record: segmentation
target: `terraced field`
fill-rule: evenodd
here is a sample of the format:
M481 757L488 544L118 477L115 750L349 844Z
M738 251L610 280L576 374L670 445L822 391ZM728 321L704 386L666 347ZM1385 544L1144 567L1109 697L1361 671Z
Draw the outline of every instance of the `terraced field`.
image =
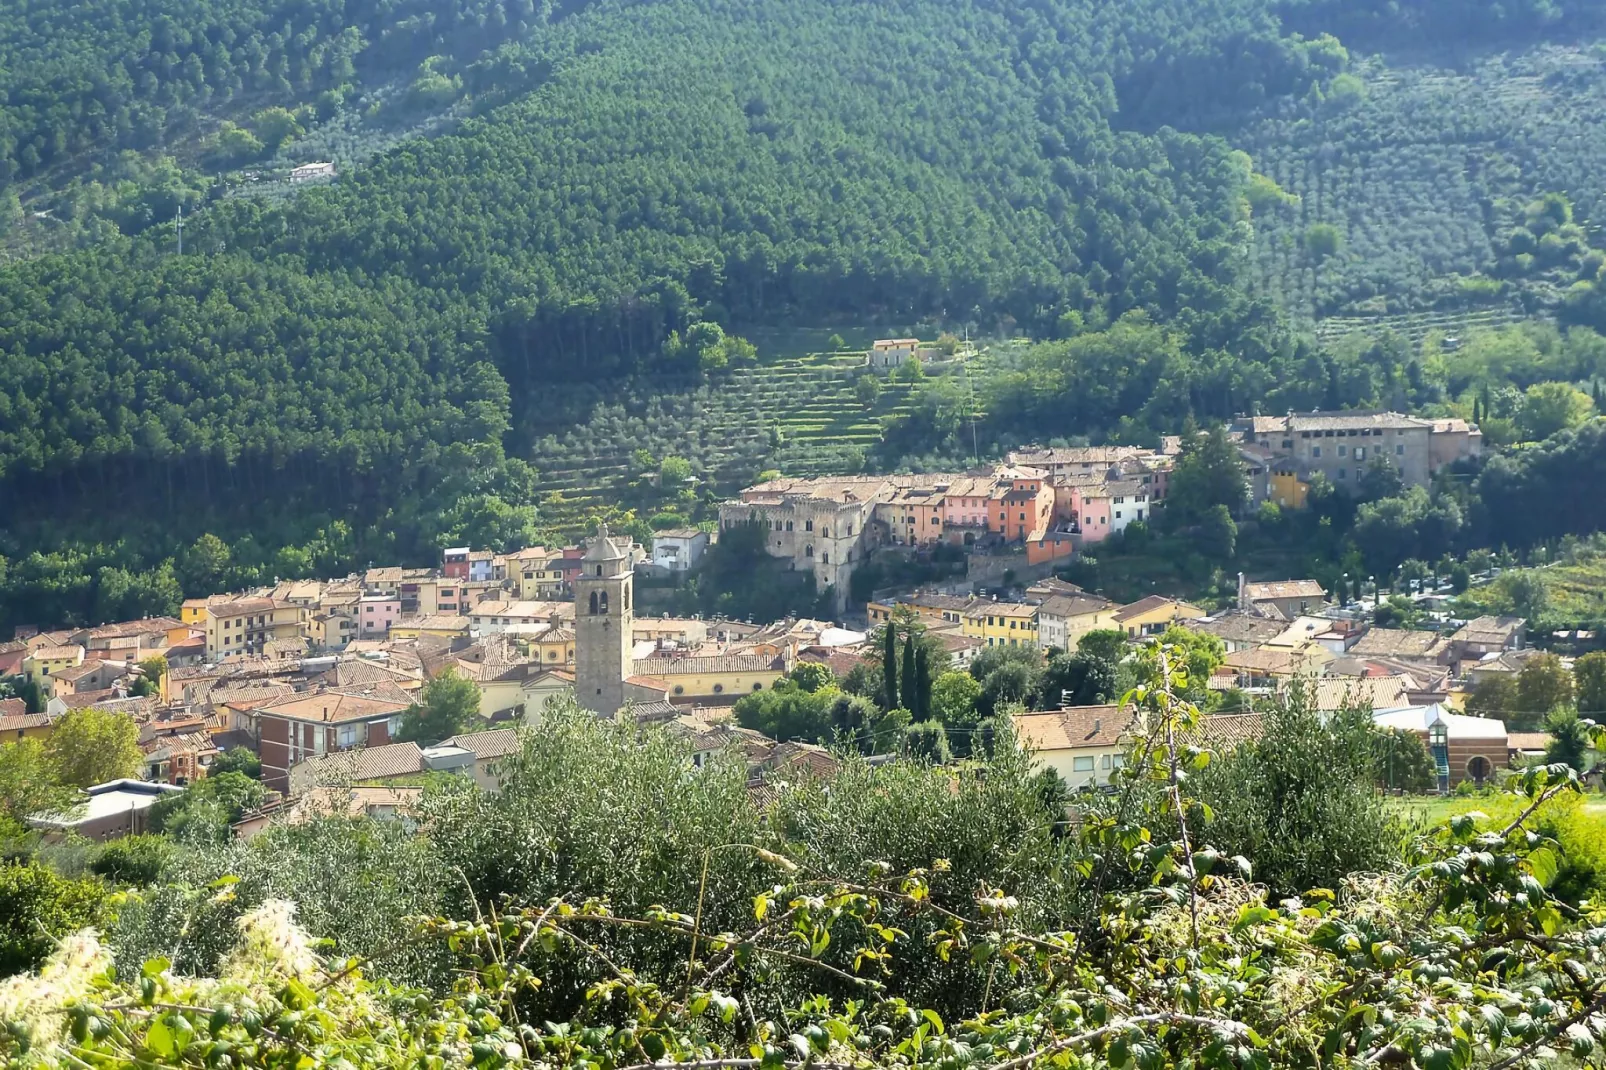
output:
M1495 329L1534 318L1513 305L1501 305L1481 309L1443 310L1390 314L1334 316L1319 320L1315 325L1315 334L1322 343L1330 345L1354 334L1374 336L1390 331L1405 338L1416 348L1430 335L1441 339L1463 336L1472 330Z
M801 476L858 470L881 439L883 422L908 413L912 387L883 377L881 395L868 410L857 399L854 386L865 372L863 351L777 358L700 385L664 391L645 399L603 401L595 406L587 422L563 434L540 439L530 459L539 472L540 513L544 521L566 531L580 525L588 513L629 496L622 493L645 474L632 457L640 449L657 459L669 455L687 458L700 479L725 493L749 482L766 468ZM981 375L994 364L985 353L972 360L971 373ZM948 373L959 374L962 365L955 361Z

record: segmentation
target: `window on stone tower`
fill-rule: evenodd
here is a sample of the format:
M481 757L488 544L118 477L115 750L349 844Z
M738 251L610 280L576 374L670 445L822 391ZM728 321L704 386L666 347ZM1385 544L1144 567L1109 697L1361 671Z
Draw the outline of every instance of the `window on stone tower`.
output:
M595 574L600 577L603 573L602 567L600 564L596 566L596 570Z
M631 607L631 599L630 586L627 584L624 588L624 603L623 608L628 611Z
M808 545L805 552L807 557L812 558L814 555L814 549L812 545Z
M605 615L609 612L608 595L607 591L600 592L600 601L601 613Z
M597 615L599 612L599 603L598 592L593 591L590 595L589 606L590 615Z

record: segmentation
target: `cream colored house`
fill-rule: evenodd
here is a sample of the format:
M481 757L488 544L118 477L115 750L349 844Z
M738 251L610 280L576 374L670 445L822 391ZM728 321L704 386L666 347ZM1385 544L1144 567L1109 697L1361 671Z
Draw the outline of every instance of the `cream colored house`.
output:
M226 602L211 602L206 607L204 624L206 658L216 660L232 655L260 653L268 640L289 640L299 638L310 613L307 608L269 598L252 597Z
M1037 614L1037 643L1043 649L1055 648L1073 652L1081 637L1094 630L1114 627L1113 614L1117 607L1110 601L1094 595L1077 594L1051 596L1040 604Z
M1125 630L1130 639L1161 634L1174 623L1201 619L1207 616L1206 611L1195 605L1157 595L1151 595L1115 610L1110 614L1111 626Z
M1064 708L1058 711L1016 714L1012 719L1019 745L1032 754L1038 765L1054 770L1073 790L1098 787L1109 784L1113 775L1124 765L1128 747L1125 736L1133 717L1115 705Z

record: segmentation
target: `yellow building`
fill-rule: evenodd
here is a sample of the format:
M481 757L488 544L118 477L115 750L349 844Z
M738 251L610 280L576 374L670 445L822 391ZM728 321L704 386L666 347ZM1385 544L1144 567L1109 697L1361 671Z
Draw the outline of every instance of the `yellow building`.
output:
M696 701L711 705L730 705L745 694L771 689L786 674L785 659L750 655L726 655L713 657L657 658L635 661L632 681L643 681L666 686L668 700L678 704Z
M199 599L187 599L182 602L180 617L181 622L188 625L203 625L208 616L209 599L201 598Z
M551 630L531 640L529 645L532 657L537 659L542 666L547 669L558 668L573 670L575 662L575 634L572 629L562 628Z
M1181 621L1202 619L1208 615L1206 611L1195 605L1157 595L1150 595L1134 603L1121 607L1110 615L1110 626L1124 630L1130 639L1161 634L1173 624Z
M1284 462L1272 467L1270 479L1269 500L1286 509L1303 510L1307 505L1310 483L1301 476L1298 465Z
M867 613L871 625L889 620L898 608L905 608L918 617L933 621L954 624L962 624L964 612L979 605L979 599L973 595L958 596L918 592L904 598L882 602L868 602Z
M53 722L47 713L27 714L23 699L0 699L0 745L30 738L42 740L50 735L53 729Z
M509 577L516 585L519 599L530 601L560 600L568 594L570 587L563 569L561 555L543 552L538 556L531 555L525 550L524 556L510 555L507 562Z
M1018 603L982 603L964 613L961 634L980 639L988 646L1037 646L1037 606Z
M348 612L325 611L313 613L306 625L307 638L313 649L319 651L341 651L355 638L357 629L354 616Z
M268 640L293 640L299 638L310 614L307 608L267 598L247 598L235 601L210 603L206 608L207 615L203 625L205 636L205 655L210 661L233 655L260 653Z
M59 647L44 646L33 649L27 654L22 663L23 676L32 683L47 683L53 675L82 664L85 659L84 647L77 645ZM53 694L53 688L47 685L44 690Z

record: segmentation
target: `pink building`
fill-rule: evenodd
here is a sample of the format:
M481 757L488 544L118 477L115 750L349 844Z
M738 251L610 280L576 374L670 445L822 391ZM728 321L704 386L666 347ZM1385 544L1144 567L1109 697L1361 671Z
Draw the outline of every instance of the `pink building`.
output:
M401 616L401 602L399 597L381 595L363 596L359 604L358 623L360 637L367 638L385 635Z

